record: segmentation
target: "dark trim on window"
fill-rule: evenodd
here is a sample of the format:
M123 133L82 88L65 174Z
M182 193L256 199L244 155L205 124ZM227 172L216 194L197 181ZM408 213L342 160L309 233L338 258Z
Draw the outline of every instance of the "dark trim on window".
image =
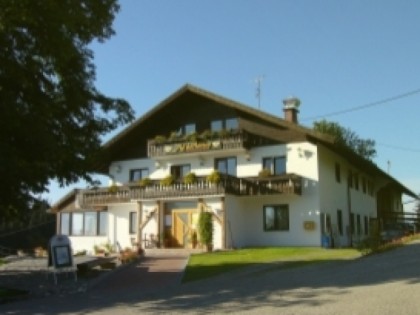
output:
M136 234L137 232L137 212L130 212L129 215L129 234Z
M290 227L289 206L286 204L276 204L272 205L263 205L263 227L264 231L289 231Z

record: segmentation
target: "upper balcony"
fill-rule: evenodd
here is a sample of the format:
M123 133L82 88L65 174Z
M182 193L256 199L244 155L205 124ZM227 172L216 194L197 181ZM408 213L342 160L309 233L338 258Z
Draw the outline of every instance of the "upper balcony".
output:
M180 182L176 182L170 185L165 185L157 180L152 181L146 186L141 186L134 184L104 188L99 188L81 191L78 196L78 202L81 207L94 206L104 206L110 204L130 202L134 200L167 199L192 197L216 196L230 194L240 196L267 195L282 194L295 194L300 195L302 186L302 178L293 174L282 175L269 178L259 179L255 178L249 179L235 177L227 175L221 175L220 180L216 183L209 182L206 177L198 177L194 183L188 184Z
M243 150L247 149L247 145L249 136L246 132L237 130L231 131L222 131L217 133L208 131L201 134L196 134L196 133L185 136L178 136L174 135L168 138L160 136L155 137L155 139L148 140L148 157L153 158L183 154L192 154L197 153L212 152L216 150L229 150L236 149Z

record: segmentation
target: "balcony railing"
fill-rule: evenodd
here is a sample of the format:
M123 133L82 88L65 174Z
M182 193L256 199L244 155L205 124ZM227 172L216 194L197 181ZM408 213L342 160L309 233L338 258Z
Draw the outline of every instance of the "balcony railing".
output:
M148 140L148 157L157 157L171 155L190 153L213 151L214 150L241 149L246 148L247 134L243 132L236 132L224 136L214 137L211 139L200 139L198 138L193 140L186 138L187 139L166 140L164 141Z
M199 177L194 184L187 184L178 182L168 186L162 185L157 181L153 181L150 185L143 187L136 185L127 185L110 188L99 188L81 191L78 197L79 204L83 207L103 205L119 203L126 203L134 200L157 199L167 199L187 197L194 197L213 196L229 194L240 196L267 195L278 194L301 194L301 177L294 175L288 175L281 177L274 177L269 180L267 179L245 179L226 175L222 175L219 183L212 183L207 181L205 177Z

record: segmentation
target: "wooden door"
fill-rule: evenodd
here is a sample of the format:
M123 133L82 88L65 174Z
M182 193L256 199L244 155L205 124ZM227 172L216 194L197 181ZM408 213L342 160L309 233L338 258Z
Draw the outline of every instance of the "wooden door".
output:
M193 236L196 231L198 220L198 212L196 209L190 210L192 209L184 209L180 210L172 210L172 223L173 221L172 230L172 235L175 243L174 245L178 247L189 248L193 247Z

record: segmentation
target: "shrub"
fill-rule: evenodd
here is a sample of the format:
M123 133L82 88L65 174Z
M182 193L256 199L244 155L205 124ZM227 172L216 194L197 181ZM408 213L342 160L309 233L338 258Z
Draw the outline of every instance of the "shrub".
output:
M270 170L266 168L264 168L259 172L258 176L259 174L259 177L268 177L272 175Z
M108 187L108 192L110 193L114 193L118 192L118 186L114 184Z
M210 174L206 178L208 182L217 184L218 183L220 182L221 178L220 172L216 170L215 170Z
M200 242L205 245L206 245L208 251L212 250L211 249L213 238L213 225L212 216L210 212L201 212L199 217L198 226L198 230Z
M161 144L165 142L166 141L166 137L162 135L157 135L156 137L155 135L154 141L159 144Z
M141 187L143 187L150 186L152 182L150 178L146 177L147 178L143 178L138 181L138 185Z
M192 172L188 173L188 174L184 176L183 181L186 184L194 184L197 180L196 174L193 172Z
M173 175L169 175L167 176L160 181L160 184L163 186L170 186L174 183L175 179L174 179Z

